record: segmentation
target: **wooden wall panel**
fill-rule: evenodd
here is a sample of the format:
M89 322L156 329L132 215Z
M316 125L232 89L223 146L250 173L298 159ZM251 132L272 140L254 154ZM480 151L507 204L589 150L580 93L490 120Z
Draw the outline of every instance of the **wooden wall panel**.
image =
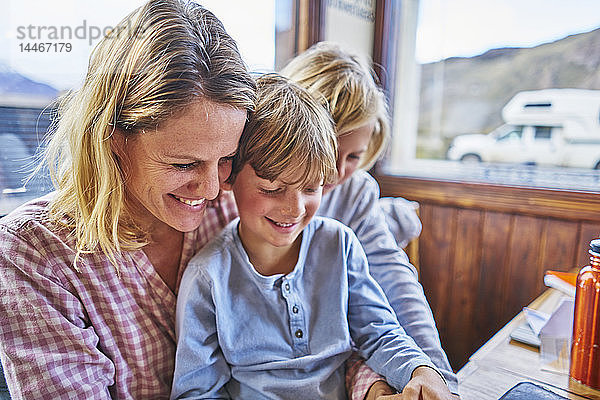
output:
M570 271L576 267L576 256L579 240L579 230L580 224L576 222L553 219L547 219L541 254L540 269L539 273L543 275L547 270ZM543 282L540 282L539 291L543 289Z
M474 269L471 265L479 265L481 256L481 225L482 213L477 210L459 209L457 213L455 236L455 248L453 260L452 283L449 292L449 297L444 300L454 312L449 314L445 324L447 328L446 335L463 338L459 341L448 342L449 351L456 355L469 353L476 333L472 328L475 313L477 290L476 290L479 280L479 268Z
M426 270L421 270L420 279L438 326L440 336L445 337L447 325L445 321L445 317L452 314L449 310L449 304L447 300L449 298L453 272L453 265L452 261L455 246L454 237L446 234L456 229L456 218L457 210L449 207L442 207L433 205L423 204L420 209L420 214L422 221L427 221L427 227L422 232L418 243L423 237L423 242L428 244L426 251L419 248L419 261L429 266Z
M527 216L517 216L514 223L513 232L509 246L511 251L507 267L509 271L506 284L507 284L503 297L507 308L506 313L514 316L525 305L529 304L539 293L538 286L540 278L538 265L541 257L540 255L541 245L540 239L542 236L544 225L544 219Z
M502 325L502 321L506 321L509 317L506 313L506 303L503 294L507 291L510 253L510 241L514 219L512 215L496 212L485 212L483 223L483 227L481 243L481 255L479 283L475 289L477 293L473 326L477 338L481 341L492 336Z
M600 221L594 223L588 222L582 223L580 227L579 243L576 255L576 260L575 265L578 267L582 267L589 264L589 245L590 241L596 238L600 237Z
M376 176L380 184L382 196L400 196L410 199L420 199L420 202L430 202L436 204L466 208L474 208L523 215L530 215L576 221L598 221L600 217L600 192L588 192L564 191L553 189L543 189L507 186L491 184L444 181L406 177L386 176Z
M579 192L429 180L406 177L377 176L383 196L400 196L420 203L423 230L419 240L420 278L440 331L440 336L453 368L459 369L473 352L543 290L543 274L547 269L570 270L587 264L589 259L587 252L590 240L600 236L600 193Z

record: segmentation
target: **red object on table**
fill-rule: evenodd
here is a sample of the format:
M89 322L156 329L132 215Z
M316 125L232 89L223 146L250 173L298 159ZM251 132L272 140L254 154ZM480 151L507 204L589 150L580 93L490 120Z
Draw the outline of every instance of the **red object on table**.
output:
M595 389L600 389L600 238L590 242L590 265L583 267L577 276L574 316L573 337L571 353L570 376L581 383Z
M552 275L574 286L576 285L576 281L577 279L578 273L572 272L567 272L548 270L547 272L546 270L546 275Z

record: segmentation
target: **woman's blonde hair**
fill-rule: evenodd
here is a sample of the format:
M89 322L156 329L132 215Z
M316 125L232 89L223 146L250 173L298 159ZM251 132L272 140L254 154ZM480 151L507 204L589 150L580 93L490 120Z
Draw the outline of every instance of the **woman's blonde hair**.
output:
M139 249L147 243L148 235L131 218L132 210L126 199L123 173L111 148L111 137L117 129L128 138L154 129L169 118L182 111L191 103L203 99L250 111L254 108L256 86L240 56L236 43L226 32L221 22L209 11L194 2L181 0L151 0L130 14L99 42L92 53L86 77L81 89L70 93L60 101L58 122L48 144L45 156L57 193L50 206L51 220L69 228L75 237L77 254L101 250L117 266L115 255L124 250Z
M332 120L327 110L310 95L306 89L288 79L276 74L265 74L257 79L257 101L256 110L251 114L242 134L237 154L234 158L231 176L228 181L232 183L245 164L249 164L259 177L273 181L283 175L296 177L285 183L302 187L322 183L334 183L336 175L337 142Z
M384 94L377 84L374 72L359 57L344 50L337 44L326 42L319 42L292 60L282 69L281 73L303 86L329 109L336 126L336 131L339 136L363 125L375 118L376 124L369 146L362 158L359 168L364 169L370 168L376 161L386 145L389 135L388 112Z

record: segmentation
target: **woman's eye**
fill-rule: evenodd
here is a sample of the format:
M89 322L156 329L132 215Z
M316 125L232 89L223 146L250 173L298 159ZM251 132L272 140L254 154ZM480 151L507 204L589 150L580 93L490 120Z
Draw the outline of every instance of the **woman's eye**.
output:
M347 156L348 160L352 161L356 161L360 160L361 157L359 155L351 154Z
M172 164L173 167L179 170L187 170L194 167L195 165L195 163L188 163L184 164Z

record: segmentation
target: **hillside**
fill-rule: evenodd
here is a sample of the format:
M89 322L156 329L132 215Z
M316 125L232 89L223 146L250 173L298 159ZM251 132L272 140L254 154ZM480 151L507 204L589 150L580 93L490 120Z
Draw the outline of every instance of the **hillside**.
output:
M37 82L22 75L5 64L0 63L0 104L5 106L38 107L42 107L46 105L59 95L59 91L51 86L44 83Z
M445 141L459 134L488 132L502 123L501 109L511 97L519 91L550 88L571 88L600 89L600 28L590 32L570 36L557 41L529 48L504 48L491 50L481 55L469 58L450 58L439 62L422 65L420 102L419 133L420 138L442 139ZM434 94L439 93L442 86L433 84L435 76L443 78L443 102L441 106L441 132L431 132L432 115L439 114L439 101Z

